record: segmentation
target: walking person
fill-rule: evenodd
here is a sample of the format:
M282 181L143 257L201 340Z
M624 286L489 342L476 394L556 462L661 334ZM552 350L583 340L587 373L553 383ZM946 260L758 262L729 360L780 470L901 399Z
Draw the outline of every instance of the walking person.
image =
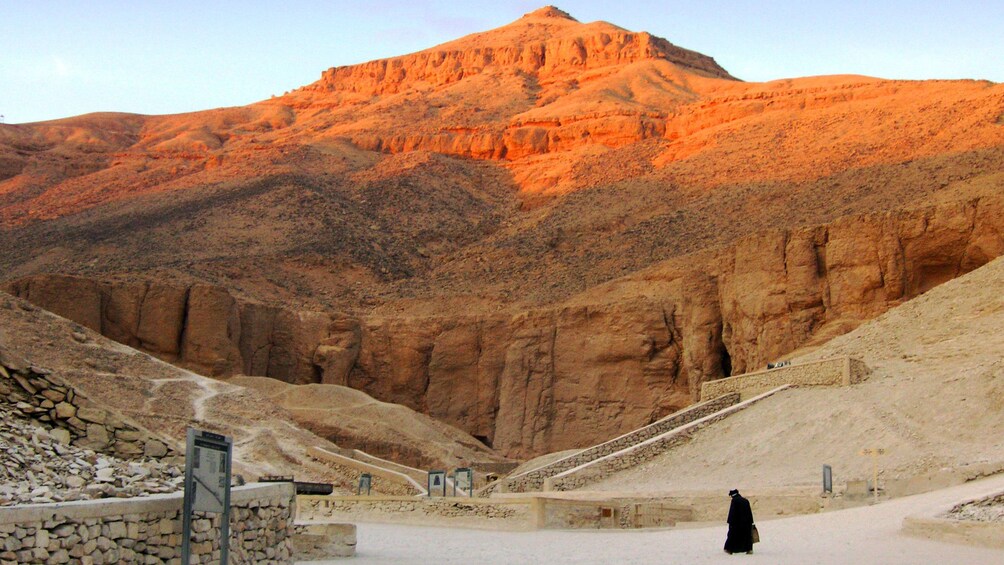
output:
M728 518L728 533L724 548L725 552L731 554L744 552L749 554L753 554L753 540L754 521L749 501L741 495L738 490L732 489L729 493L731 500Z

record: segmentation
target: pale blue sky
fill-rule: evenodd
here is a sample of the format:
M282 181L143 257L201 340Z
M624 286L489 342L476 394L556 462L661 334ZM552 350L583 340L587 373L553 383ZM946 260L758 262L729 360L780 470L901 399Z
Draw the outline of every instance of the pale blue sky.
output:
M0 112L8 123L39 121L97 111L121 111L151 114L170 113L247 104L314 81L327 68L413 52L473 32L499 27L545 4L541 1L419 1L379 0L368 2L288 0L284 2L245 1L0 0ZM858 74L901 79L972 78L1004 82L1004 0L813 2L809 1L671 0L653 1L567 0L555 3L581 21L605 20L632 30L649 32L713 57L733 75L749 82L824 74Z

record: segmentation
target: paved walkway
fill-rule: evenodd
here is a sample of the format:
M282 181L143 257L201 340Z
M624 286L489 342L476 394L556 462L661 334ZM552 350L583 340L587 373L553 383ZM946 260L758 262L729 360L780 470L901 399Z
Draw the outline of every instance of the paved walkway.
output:
M712 527L657 530L496 532L492 531L379 524L358 524L358 555L350 560L352 564L545 564L733 564L737 563L792 564L918 564L922 563L989 564L1004 563L1004 551L924 540L905 536L900 532L903 518L910 515L930 513L958 502L1004 490L1004 475L944 490L903 498L873 506L758 522L762 540L753 555L727 555L722 550L726 529L724 524ZM349 563L345 561L326 561L317 563Z

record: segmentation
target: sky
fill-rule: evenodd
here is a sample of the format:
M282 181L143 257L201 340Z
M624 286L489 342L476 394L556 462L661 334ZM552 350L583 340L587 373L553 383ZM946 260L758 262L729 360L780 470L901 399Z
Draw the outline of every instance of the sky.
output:
M544 1L502 0L478 1L373 0L366 2L304 0L266 1L181 0L0 0L0 113L6 123L31 122L102 111L166 114L253 103L312 82L327 68L410 53L472 33L502 26L544 5ZM805 1L677 0L646 1L562 0L555 4L582 22L604 20L634 31L646 31L710 56L733 75L748 82L827 74L859 74L894 79L983 79L1004 83L1004 0L945 0L810 2Z

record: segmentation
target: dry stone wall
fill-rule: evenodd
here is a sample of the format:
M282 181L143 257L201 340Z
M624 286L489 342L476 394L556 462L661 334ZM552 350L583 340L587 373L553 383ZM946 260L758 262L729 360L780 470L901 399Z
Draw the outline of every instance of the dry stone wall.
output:
M726 393L709 401L703 402L630 433L587 449L539 468L503 480L504 486L496 487L507 492L526 492L542 490L545 479L613 453L623 450L674 429L715 413L739 402L739 393ZM492 491L486 491L483 495L489 495Z
M167 563L180 561L182 534L182 495L176 494L137 499L119 499L13 507L0 510L0 562L4 565L19 563ZM292 543L295 496L291 484L239 486L232 491L230 562L242 564L292 564ZM193 520L192 563L220 562L219 514L201 515Z
M701 389L701 399L706 401L730 394L740 394L745 397L761 393L786 384L794 386L848 386L862 381L870 371L861 360L845 357L841 357L759 371L724 379L704 382Z
M638 465L655 458L672 449L689 441L694 433L788 387L784 385L778 388L748 400L716 412L703 418L659 436L546 479L544 485L544 491L561 491L578 489L590 483L604 479L615 473Z
M362 519L371 519L379 521L398 521L412 523L442 524L444 519L487 520L502 526L525 528L530 526L532 517L531 499L491 500L461 497L399 497L377 496L345 497L329 496L299 496L297 520L321 521L333 519L350 521Z
M148 432L124 420L120 415L100 408L59 377L46 369L28 364L4 352L0 357L0 396L25 416L41 423L48 428L52 428L51 435L63 443L126 459L143 457L169 461L180 461L181 457L175 449Z

